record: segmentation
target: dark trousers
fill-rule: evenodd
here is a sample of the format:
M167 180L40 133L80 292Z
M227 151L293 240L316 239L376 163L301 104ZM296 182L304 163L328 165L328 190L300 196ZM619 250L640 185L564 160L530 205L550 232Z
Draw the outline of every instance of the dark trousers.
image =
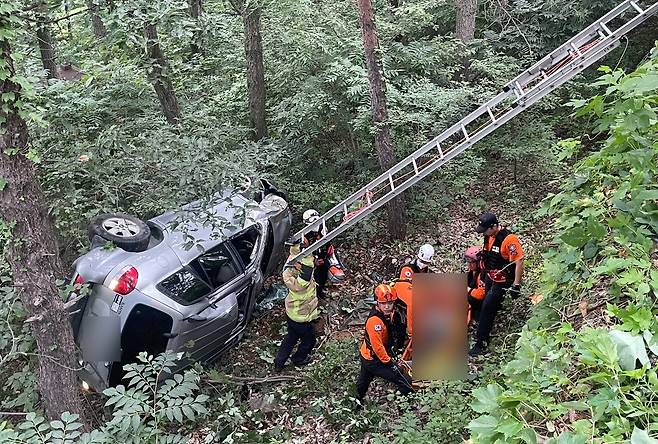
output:
M376 359L368 360L361 356L361 368L356 384L357 398L361 400L364 398L372 380L377 376L394 383L402 394L405 395L411 392L411 381L399 371L393 371L391 364L385 364Z
M314 279L317 285L317 289L318 297L324 297L324 291L328 277L329 265L328 261L325 256L323 265L315 267L314 272Z
M483 301L475 298L469 295L468 298L468 302L471 308L471 319L474 321L479 322L479 319Z
M316 343L316 337L314 327L311 322L306 322L302 323L294 321L288 318L287 321L287 333L278 350L275 362L275 366L283 367L290 356L295 346L300 342L296 352L292 355L291 360L293 364L297 364L305 360Z
M485 297L482 303L479 316L479 322L476 336L477 342L485 342L489 341L490 335L497 312L500 310L506 290L510 287L511 283L496 283L487 278L485 282L485 286L486 290Z

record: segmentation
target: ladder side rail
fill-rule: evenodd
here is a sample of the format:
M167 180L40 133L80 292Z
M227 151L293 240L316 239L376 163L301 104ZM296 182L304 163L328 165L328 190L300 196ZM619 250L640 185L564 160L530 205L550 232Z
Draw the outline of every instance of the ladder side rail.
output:
M462 124L467 125L483 115L488 113L487 108L492 109L504 100L511 95L511 93L502 91L485 104L479 107L453 126L445 130L414 152L380 175L326 212L320 219L328 220L344 212L344 205L350 205L364 198L366 192L374 190L377 187L389 181L388 174L395 174L409 166L413 166L413 162L418 160L422 156L435 149L436 145L444 141L461 129ZM293 235L292 239L301 239L301 236L316 228L315 225L319 225L322 223L320 221L303 228Z
M411 178L401 184L394 190L390 191L366 210L345 222L323 237L302 250L299 254L290 259L289 263L293 263L310 254L314 251L326 244L366 217L370 214L386 204L390 200L430 174L438 168L467 149L475 143L493 132L500 125L495 125L491 124L474 134L472 138L468 141L464 141L446 153L444 157L438 159L423 169L418 175ZM496 120L502 125L525 110L525 107L515 107L510 109Z

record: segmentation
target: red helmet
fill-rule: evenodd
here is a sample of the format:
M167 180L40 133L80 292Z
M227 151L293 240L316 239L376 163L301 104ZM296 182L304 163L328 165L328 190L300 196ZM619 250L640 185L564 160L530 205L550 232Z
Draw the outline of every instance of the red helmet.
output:
M376 301L381 303L395 301L397 298L397 294L394 288L387 284L380 284L375 288L374 292Z
M475 261L480 260L478 256L481 252L483 247L479 246L470 246L466 251L464 255L464 258L468 261Z

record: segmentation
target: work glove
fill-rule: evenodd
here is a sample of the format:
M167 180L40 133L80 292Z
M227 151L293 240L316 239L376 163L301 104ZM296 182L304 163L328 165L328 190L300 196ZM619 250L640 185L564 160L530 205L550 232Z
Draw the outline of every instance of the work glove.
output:
M397 374L398 373L400 373L400 370L397 364L392 361L390 367L393 372Z
M512 299L516 299L520 297L521 295L521 293L520 284L515 284L511 288L510 287L508 291Z
M300 271L300 278L306 281L310 281L312 277L313 273L313 267L308 266L302 264Z

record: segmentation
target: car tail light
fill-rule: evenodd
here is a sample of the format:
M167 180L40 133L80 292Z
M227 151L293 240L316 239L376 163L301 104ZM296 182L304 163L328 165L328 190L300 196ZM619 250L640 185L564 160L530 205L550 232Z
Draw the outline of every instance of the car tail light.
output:
M77 286L81 286L84 282L84 280L81 275L79 275L75 278L74 285Z
M136 269L132 266L128 266L123 269L120 272L115 278L113 278L109 285L109 288L116 293L123 295L127 295L136 288L138 279L138 273Z

